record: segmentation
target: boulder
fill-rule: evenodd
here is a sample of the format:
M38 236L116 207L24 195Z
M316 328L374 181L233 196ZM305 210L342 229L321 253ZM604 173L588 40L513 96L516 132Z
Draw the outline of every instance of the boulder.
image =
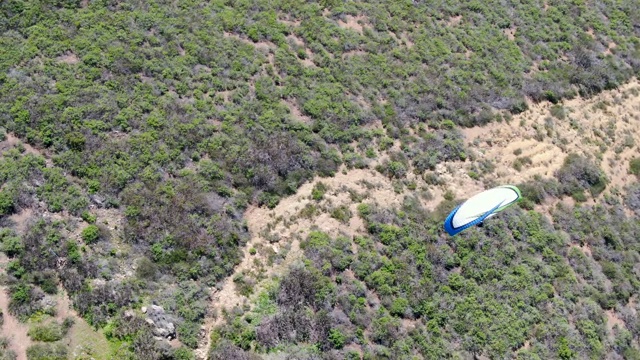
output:
M164 309L160 306L154 304L148 307L143 308L143 312L147 314L146 321L151 325L153 334L157 336L170 339L174 339L176 335L175 325L173 323L173 319L165 313Z

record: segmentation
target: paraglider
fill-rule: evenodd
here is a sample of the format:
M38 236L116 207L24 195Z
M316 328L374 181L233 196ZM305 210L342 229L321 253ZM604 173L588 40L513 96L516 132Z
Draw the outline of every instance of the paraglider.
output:
M482 192L472 197L457 207L449 214L444 223L444 227L448 234L452 236L457 234L462 231L476 225L480 225L487 219L518 201L521 197L520 191L516 186L508 185L496 187Z

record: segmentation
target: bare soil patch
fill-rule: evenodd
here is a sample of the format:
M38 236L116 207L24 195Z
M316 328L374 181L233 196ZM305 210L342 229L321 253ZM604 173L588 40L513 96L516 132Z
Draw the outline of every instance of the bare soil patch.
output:
M447 26L456 26L460 24L462 20L462 15L459 15L452 17L446 22Z
M77 64L80 60L75 53L68 53L66 54L61 56L56 59L60 62L61 62L72 65L75 64Z
M304 40L297 36L298 35L291 34L286 37L289 42L290 43L300 47L304 47L305 45L305 44Z
M367 52L360 50L353 50L345 52L342 55L342 59L344 59L355 56L363 56L367 54Z
M517 30L517 26L514 26L503 30L503 32L507 37L509 40L514 41L515 39L515 34Z
M301 22L300 20L291 19L287 17L288 18L282 19L284 18L278 18L278 22L279 21L291 27L296 27L300 26Z
M304 66L305 65L307 67L317 67L315 63L313 61L313 54L309 49L305 49L305 59L300 60Z
M625 324L624 322L618 315L614 310L607 310L605 312L607 319L607 329L611 337L613 335L614 327L617 326L621 329L625 328Z
M294 120L301 122L307 125L309 125L313 124L313 120L308 116L303 114L299 107L298 106L294 101L295 100L284 100L285 105L290 109L291 115Z
M590 257L592 257L592 252L591 247L589 244L585 244L581 245L576 243L574 243L569 246L572 248L576 248L580 250L586 255Z
M261 41L255 42L249 39L242 37L239 35L234 33L224 32L223 35L226 38L233 38L238 40L246 44L252 45L258 49L267 50L272 49L276 49L277 45L271 42L267 41Z
M548 178L561 167L566 156L572 152L589 156L602 167L610 181L608 188L620 188L630 183L634 177L627 173L628 163L632 156L637 153L640 142L640 117L638 113L640 98L634 90L640 88L639 81L635 80L620 88L590 99L575 98L556 106L549 103L532 104L529 111L515 117L511 121L495 122L483 127L476 127L463 130L469 146L474 150L478 159L491 161L497 167L491 178L504 182L517 183L538 175ZM513 166L518 158L531 160L531 164L518 170ZM564 119L559 119L551 114L560 112L564 112Z
M350 29L362 34L365 28L370 26L366 25L368 24L367 18L363 15L356 16L346 15L344 20L341 19L337 21L338 25L343 28Z
M14 228L18 234L23 234L27 229L27 224L29 220L33 214L33 210L31 208L27 208L17 213L13 214L8 217L14 224Z
M46 151L42 151L35 148L29 144L23 142L14 135L10 133L6 133L4 141L0 142L0 154L9 149L20 146L24 149L24 153L29 154L40 156L45 158L45 162L48 167L54 166L52 160L51 162L51 157Z

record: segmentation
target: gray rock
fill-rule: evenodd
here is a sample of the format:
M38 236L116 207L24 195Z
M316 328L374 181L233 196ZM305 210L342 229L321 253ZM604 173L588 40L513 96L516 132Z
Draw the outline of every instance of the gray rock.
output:
M147 314L146 320L152 327L152 331L153 335L165 338L172 339L176 337L176 330L171 317L165 313L163 307L153 304L151 306L143 308L143 312Z
M97 205L97 206L102 207L105 201L105 198L99 195L90 195L90 200Z

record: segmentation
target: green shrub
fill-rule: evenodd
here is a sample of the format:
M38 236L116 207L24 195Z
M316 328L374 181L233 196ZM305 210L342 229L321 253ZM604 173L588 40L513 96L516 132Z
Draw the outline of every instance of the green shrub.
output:
M564 107L561 105L556 105L558 104L551 106L550 111L551 115L556 118L562 120L564 119L566 115L566 111Z
M423 173L422 177L425 182L430 185L440 185L445 184L435 172L428 171L424 173Z
M443 198L448 201L451 201L455 199L455 195L451 190L447 190L443 195Z
M137 265L136 272L136 276L141 279L146 279L151 280L155 279L158 269L158 267L152 261L145 257L143 257L138 260Z
M577 202L579 203L586 202L587 200L587 198L584 192L584 190L580 189L576 189L570 194L573 199Z
M84 147L86 142L86 139L84 135L78 132L71 132L66 135L66 139L67 145L70 149L77 151L81 151Z
M327 185L321 182L317 182L319 183L316 183L312 190L312 194L311 195L313 200L319 201L323 198L325 194L328 189Z
M390 149L393 145L394 142L393 139L387 137L383 137L379 142L379 149L380 151L384 151Z
M87 244L91 244L97 242L100 236L100 230L97 225L92 224L88 226L81 232L81 237L84 241Z
M555 174L563 193L569 195L577 194L584 190L588 189L594 197L604 190L607 184L607 179L603 172L598 166L594 164L587 158L577 154L569 154L566 158L561 168Z
M14 205L13 198L9 192L7 191L0 191L0 215L8 215L14 212Z
M58 280L57 276L55 272L50 270L40 272L33 272L34 283L40 287L45 293L50 294L56 294L58 290L58 286L57 284Z
M328 338L333 348L337 349L341 349L343 348L345 344L347 339L345 335L338 329L330 329Z
M14 232L8 232L0 231L0 235L1 249L6 255L10 257L14 257L20 254L24 251L24 246L20 237L16 236Z
M200 326L198 323L190 321L185 321L177 327L176 331L182 343L187 346L191 348L196 348L198 343L198 335L200 330Z
M68 354L67 347L63 344L58 342L59 343L38 343L30 346L27 350L27 356L28 360L67 360Z
M82 211L81 217L83 220L90 224L94 224L96 222L97 216L88 212L89 211L84 211L83 213Z
M173 357L177 360L195 360L196 358L194 352L190 349L184 346L182 346L178 348L173 352Z
M358 215L359 214L362 219L366 218L372 211L371 205L364 203L362 203L357 206Z
M331 217L343 223L348 223L352 215L351 212L348 207L343 205L343 206L338 207L331 210Z
M513 165L512 165L514 169L518 170L516 171L521 171L523 167L523 166L530 165L532 164L532 160L527 156L525 157L517 157L514 161Z
M300 210L299 215L300 217L310 219L314 217L318 212L318 210L317 206L310 203L308 203L304 208Z
M395 316L402 317L404 317L407 310L409 306L409 303L407 299L401 297L397 297L393 302L390 309L390 313Z
M35 326L29 329L28 334L33 341L52 342L59 341L65 336L62 326L56 322L50 322L52 323L35 325Z
M639 158L635 158L631 159L629 165L630 173L640 177L640 156ZM1 204L0 206L0 212L1 210Z

